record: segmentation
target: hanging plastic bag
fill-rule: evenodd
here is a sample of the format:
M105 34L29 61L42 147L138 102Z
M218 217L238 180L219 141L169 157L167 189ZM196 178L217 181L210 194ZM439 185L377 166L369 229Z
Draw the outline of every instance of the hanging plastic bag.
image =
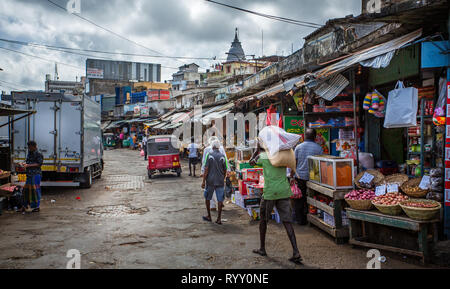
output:
M140 155L141 157L145 156L145 153L143 149L140 151Z
M294 182L292 186L291 184L291 190L293 194L294 195L290 198L296 199L298 199L302 198L303 194L302 196L302 192L299 188L298 185Z
M272 104L267 111L266 120L266 126L271 126L276 124L276 115L277 113L275 108ZM275 119L273 119L273 116L275 116Z
M417 126L418 95L418 90L413 87L405 88L403 82L398 81L395 89L389 92L386 111L386 116L384 124L384 128L393 128L412 127Z

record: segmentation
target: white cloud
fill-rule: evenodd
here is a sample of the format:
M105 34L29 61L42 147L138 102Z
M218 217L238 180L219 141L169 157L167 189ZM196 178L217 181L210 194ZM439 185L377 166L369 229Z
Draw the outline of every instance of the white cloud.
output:
M292 43L295 50L300 49L304 37L314 29L274 21L220 6L201 0L113 0L106 1L82 0L81 15L96 23L152 49L167 55L226 58L225 52L227 52L234 37L234 28L239 27L241 41L246 54L261 55L261 30L264 30L264 54L268 55L283 51L285 56L290 53ZM17 0L1 0L0 5L0 38L48 44L67 47L147 54L155 54L98 28L52 5L47 1ZM324 24L330 18L343 17L349 14L360 14L360 0L285 0L271 1L267 0L229 1L221 0L229 4L264 13ZM45 74L54 72L54 64L11 52L0 51L0 65L5 71L0 73L0 79L19 84L34 89L43 89ZM0 42L0 47L5 47L84 68L86 56L82 56L36 48L13 45ZM160 63L164 66L177 67L184 63L195 62L205 69L217 61L180 61L168 59L136 57L108 56L123 60ZM83 75L84 71L58 64L59 79L72 80ZM170 79L174 69L162 68L162 80ZM67 0L52 0L65 8ZM10 90L0 86L1 90Z

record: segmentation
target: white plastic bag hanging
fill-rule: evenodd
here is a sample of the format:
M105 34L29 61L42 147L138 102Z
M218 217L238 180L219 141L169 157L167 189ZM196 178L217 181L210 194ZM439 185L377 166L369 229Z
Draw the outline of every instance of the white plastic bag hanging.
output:
M390 91L387 102L386 115L384 125L385 128L395 128L410 127L417 126L418 95L418 91L416 88L412 87L405 88L405 87L402 81L398 81L394 90Z

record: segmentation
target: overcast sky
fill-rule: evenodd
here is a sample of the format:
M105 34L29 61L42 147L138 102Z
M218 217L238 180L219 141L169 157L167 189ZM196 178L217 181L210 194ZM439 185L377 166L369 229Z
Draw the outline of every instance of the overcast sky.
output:
M303 38L315 29L270 20L200 0L81 0L81 16L130 39L154 51L151 51L124 40L56 7L46 0L0 0L0 38L75 48L156 55L156 51L167 56L210 57L225 58L234 36L235 27L239 28L240 37L245 53L262 56L261 31L264 35L264 55L290 55L293 44L294 52L303 46ZM16 45L0 41L0 47L38 56L51 61L45 61L14 52L0 49L0 81L0 89L8 92L12 89L33 89L44 90L45 74L54 75L55 66L54 61L61 62L58 66L60 80L73 80L85 75L85 56L65 53L33 47ZM328 19L360 14L362 0L216 0L220 2L264 13L316 23L324 24ZM90 52L92 58L99 57L131 61L157 63L162 65L162 80L168 80L178 67L186 63L195 62L200 65L202 71L219 61L195 60L181 60L141 57L95 55ZM65 8L68 0L51 0Z

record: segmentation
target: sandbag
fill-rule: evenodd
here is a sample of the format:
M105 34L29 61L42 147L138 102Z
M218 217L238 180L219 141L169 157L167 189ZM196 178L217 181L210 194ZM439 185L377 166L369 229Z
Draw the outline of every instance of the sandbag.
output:
M295 172L296 172L296 160L294 152L292 149L288 149L290 150L284 150L278 151L275 155L271 155L267 152L270 163L275 167L285 167L289 168Z
M260 141L263 147L268 151L270 155L274 156L278 151L287 150L294 148L297 144L301 136L296 134L288 133L281 128L274 126L268 126L261 130L258 136Z

